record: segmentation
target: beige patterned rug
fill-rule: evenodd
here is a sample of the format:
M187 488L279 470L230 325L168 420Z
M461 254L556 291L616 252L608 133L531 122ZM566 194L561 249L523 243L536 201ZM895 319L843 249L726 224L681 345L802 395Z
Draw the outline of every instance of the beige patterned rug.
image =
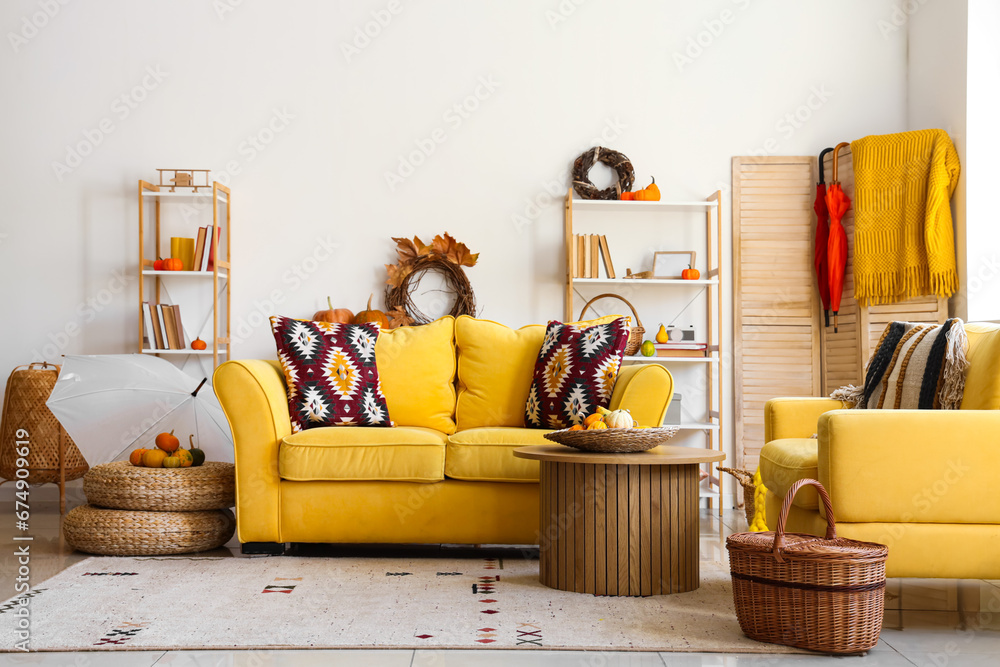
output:
M593 649L766 653L791 653L792 649L753 641L742 635L734 613L729 575L720 565L701 563L701 588L690 593L642 598L598 597L549 589L539 583L537 559L342 558L127 558L97 557L78 563L32 589L28 603L31 650L111 650L213 648L414 648ZM10 650L18 644L18 599L0 605L0 648Z

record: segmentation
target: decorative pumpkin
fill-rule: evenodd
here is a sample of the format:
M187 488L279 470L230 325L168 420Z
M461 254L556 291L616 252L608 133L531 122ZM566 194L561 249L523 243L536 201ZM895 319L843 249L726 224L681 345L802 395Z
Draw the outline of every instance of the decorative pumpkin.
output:
M608 425L602 421L596 421L586 427L586 430L590 430L607 429Z
M687 280L698 280L700 277L700 271L693 268L689 265L687 269L682 270L681 278Z
M365 310L358 312L353 321L356 325L369 322L377 322L381 328L389 328L389 320L386 314L382 311L372 309L371 304L374 295L370 295L367 305Z
M205 462L206 458L205 452L196 446L193 440L193 433L189 438L190 447L188 451L192 457L193 461L192 465L195 467L201 466Z
M169 433L161 433L156 436L155 441L156 447L165 452L172 452L178 449L179 445L179 439L173 435L173 430Z
M642 201L660 201L661 195L658 187L655 183L655 178L651 176L652 182L650 185L643 189L635 192L635 200Z
M162 261L163 270L168 271L179 271L183 270L183 261L179 258L175 258L171 257L163 260Z
M186 449L181 448L172 454L176 457L180 459L181 463L181 467L192 467L194 460L192 454Z
M158 271L163 270L163 266L164 260L161 258L157 258L153 263L153 270Z
M337 323L349 324L354 322L354 313L347 309L342 308L334 309L330 297L327 298L329 309L316 312L311 319L316 322Z
M635 193L630 191L620 193L619 199L623 201L631 201L635 200Z
M583 422L583 426L588 427L592 424L598 421L602 421L602 415L599 413L594 413L585 418Z
M574 431L584 430L583 424L577 424L572 426L567 430Z
M142 461L144 453L148 450L142 448L133 450L131 453L129 459L130 464L137 467L142 467L143 465Z
M620 409L613 411L604 417L604 422L608 428L632 428L637 424L628 410Z
M145 451L142 457L142 463L144 467L155 468L161 468L164 460L167 457L167 452L160 449L150 449Z
M199 338L196 338L191 344L191 349L196 350L207 350L207 343Z
M172 455L163 459L162 463L162 467L167 468L178 468L182 467L182 462L180 458L174 455Z

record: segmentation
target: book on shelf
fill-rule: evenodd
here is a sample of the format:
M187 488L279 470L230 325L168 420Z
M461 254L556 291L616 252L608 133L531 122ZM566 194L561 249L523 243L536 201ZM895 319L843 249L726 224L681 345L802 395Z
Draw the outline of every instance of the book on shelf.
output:
M590 235L583 235L583 250L584 266L583 277L587 278L591 278L592 269L591 262L590 243L591 245Z
M174 321L174 311L169 305L161 304L159 306L163 320L164 330L167 342L168 349L175 350L180 348L176 336L176 325Z
M600 248L600 237L597 235L589 235L590 249L590 265L591 267L590 278L599 278Z
M192 270L199 271L203 263L203 258L207 233L207 227L200 227L197 237L193 257Z
M149 304L147 301L146 305L150 312L150 318L153 335L152 344L149 349L165 349L163 334L160 317L159 310L156 304Z
M609 279L617 279L611 258L607 240L605 235L600 235L599 239L601 252L606 273Z
M667 343L654 343L657 357L702 357L706 356L708 348L707 344L703 343L693 343L669 342Z
M154 349L154 340L153 327L150 310L149 303L145 301L141 303L143 323L143 334L142 349Z
M211 244L214 234L214 226L209 224L206 228L206 239L204 244L199 271L207 271L209 266L211 248Z
M175 325L175 331L177 340L179 344L178 349L185 349L186 347L180 313L180 309L179 305L171 305L170 308L173 312L173 317Z
M212 225L214 226L209 226L208 234L210 238L206 269L208 271L213 271L215 267L215 261L219 251L219 247L221 232L221 227Z

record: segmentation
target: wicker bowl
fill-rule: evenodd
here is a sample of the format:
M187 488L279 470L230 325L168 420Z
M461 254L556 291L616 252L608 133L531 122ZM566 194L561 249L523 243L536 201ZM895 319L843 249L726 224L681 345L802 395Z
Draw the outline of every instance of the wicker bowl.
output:
M220 547L231 539L235 530L235 520L231 510L189 511L185 512L165 511L152 512L106 509L85 505L71 510L63 521L63 533L67 542L75 548L86 553L117 556L162 555L200 552Z
M84 492L90 505L125 510L161 511L179 512L224 509L235 506L235 468L233 464L220 462L206 462L202 466L185 468L149 468L132 466L127 460L94 466L84 477Z
M617 429L578 430L563 429L544 434L545 438L558 443L584 451L610 453L626 453L646 451L666 442L678 432L679 428L675 426L640 429L635 428Z

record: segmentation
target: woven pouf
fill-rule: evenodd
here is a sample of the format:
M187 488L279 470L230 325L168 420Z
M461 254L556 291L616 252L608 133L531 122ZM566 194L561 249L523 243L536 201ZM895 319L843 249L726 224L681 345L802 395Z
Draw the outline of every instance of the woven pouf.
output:
M63 520L63 533L67 542L78 550L92 554L120 556L159 555L190 553L218 548L230 540L235 532L235 519L230 509L178 512L173 511L155 512L106 509L85 505L71 510Z
M235 469L233 463L207 462L201 466L185 468L149 468L132 466L127 460L94 466L84 477L84 492L90 505L114 509L179 512L230 508L235 505Z

